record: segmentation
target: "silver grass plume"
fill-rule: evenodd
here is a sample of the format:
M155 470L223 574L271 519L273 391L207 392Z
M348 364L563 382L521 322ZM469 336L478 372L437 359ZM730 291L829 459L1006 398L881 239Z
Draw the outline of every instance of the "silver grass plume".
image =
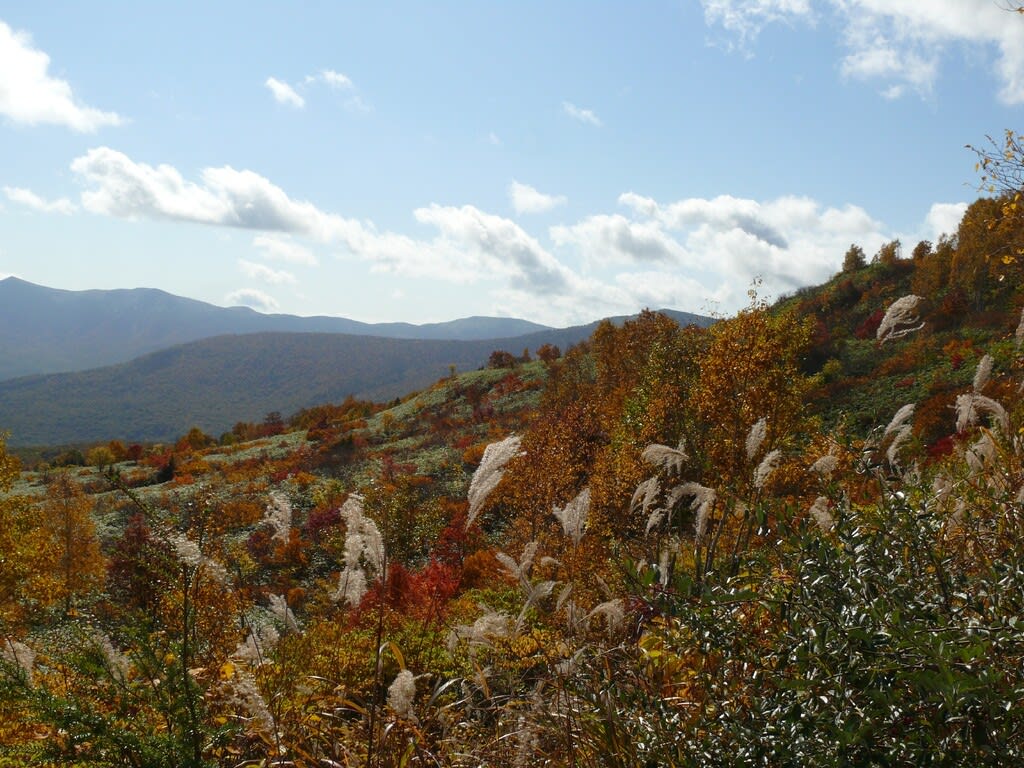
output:
M337 602L343 600L354 607L361 601L368 588L367 569L374 577L380 574L384 565L385 555L382 537L374 521L363 513L363 498L357 494L351 494L341 508L340 515L346 521L345 562L339 577L338 587L332 594L332 599Z
M824 534L831 532L835 526L835 522L829 510L829 499L823 496L818 496L808 511Z
M625 619L625 602L620 598L602 602L589 612L587 616L588 621L599 616L604 617L609 637L610 638L621 629Z
M387 701L392 710L401 718L416 721L413 711L413 707L416 691L415 677L410 670L402 669L388 688Z
M894 301L887 310L877 329L876 338L881 343L891 340L895 340L913 333L923 328L925 323L920 320L918 313L919 306L922 300L920 296L910 294Z
M276 729L274 718L262 695L259 691L255 678L247 671L238 667L234 667L232 679L225 684L227 702L239 708L248 713L252 731L267 736L274 734Z
M886 452L886 457L890 464L894 466L899 466L899 451L904 446L911 436L912 430L911 425L905 425L900 428L892 442L890 444Z
M980 437L967 449L965 458L968 466L975 475L982 473L986 466L993 466L996 459L997 447L989 431L983 431Z
M267 624L257 629L250 628L245 640L238 645L231 656L237 660L247 662L254 665L259 665L265 663L269 654L276 646L280 636L276 628L271 624Z
M483 605L484 614L477 619L472 625L459 625L452 630L448 638L448 650L454 650L460 640L466 640L472 653L479 646L490 646L493 638L509 636L510 630L510 616L497 612Z
M973 381L973 390L979 394L989 381L993 367L994 361L991 355L986 354L981 359L978 364Z
M298 623L293 613L287 603L285 596L272 594L269 597L269 612L279 621L286 631L299 631Z
M539 546L538 541L531 541L525 545L520 559L518 562L504 552L497 552L496 558L509 574L527 588L529 584L528 575L533 565Z
M338 586L336 590L331 593L331 597L334 602L346 602L349 606L354 607L360 603L368 590L368 586L365 572L359 567L351 568L346 565L339 574Z
M745 447L748 460L753 460L757 454L767 434L767 421L762 416L751 428L747 436Z
M915 409L915 404L906 404L899 409L884 431L883 437L894 433L895 435L886 452L886 456L890 464L897 465L899 451L910 438L912 431L912 425L908 422L913 416Z
M950 497L954 489L954 484L950 477L943 473L939 473L935 477L932 483L932 489L934 503L940 509L945 508Z
M639 484L632 497L629 510L634 511L639 507L644 514L655 501L660 490L660 483L657 476L653 476Z
M832 454L827 454L820 457L811 465L810 470L826 480L830 479L832 475L838 467L839 462L837 457Z
M983 413L991 416L994 422L1002 431L1004 435L1009 434L1009 417L1004 407L996 401L972 391L958 396L955 405L957 417L956 427L958 432L966 429L977 424Z
M571 582L563 585L556 600L556 612L561 610L572 593L573 591L573 585Z
M362 560L371 571L378 573L382 570L385 559L383 539L375 522L364 514L363 497L357 494L351 494L341 508L340 515L346 520L346 541L345 552L347 565L354 566Z
M883 434L883 437L887 436L904 426L908 420L912 418L915 410L915 404L911 403L903 406L898 410L887 426Z
M666 510L657 507L649 516L645 528L645 535L650 535L651 531L661 526L666 518Z
M272 540L286 542L289 538L293 515L291 506L286 495L279 491L270 492L269 502L265 510L263 522L269 524L273 529Z
M4 638L0 645L0 658L19 667L24 675L27 682L31 685L33 681L33 671L36 654L30 647L19 641L9 638Z
M486 447L480 463L471 480L467 496L469 506L466 525L467 529L471 526L481 510L486 499L502 479L507 463L519 453L521 438L516 435L511 435L501 441L490 444Z
M658 570L658 578L659 584L663 587L667 587L671 579L671 575L674 569L676 559L680 546L680 541L675 535L668 537L668 540L661 549L659 553Z
M578 546L584 533L588 518L590 502L590 490L587 486L571 501L561 508L553 508L553 515L558 519L562 526L564 535L571 539L574 545Z
M209 572L220 584L228 584L229 576L223 565L203 554L197 542L190 539L183 533L174 532L166 537L167 542L171 545L180 562L189 569L196 573L202 572Z
M518 635L524 623L527 614L531 608L551 595L558 582L551 580L548 580L535 583L528 583L523 586L526 599L518 616L515 623L515 630ZM569 601L570 605L573 601Z
M781 458L781 450L775 449L765 455L755 471L754 478L754 486L758 489L762 489L770 476L776 469Z
M690 509L695 512L695 534L699 542L706 535L709 517L717 497L715 490L701 485L695 482L688 482L678 486L679 498L692 495L693 499L690 505Z
M676 449L660 444L652 444L647 446L642 454L642 459L646 462L674 474L679 475L688 457L684 449L684 442L682 439Z

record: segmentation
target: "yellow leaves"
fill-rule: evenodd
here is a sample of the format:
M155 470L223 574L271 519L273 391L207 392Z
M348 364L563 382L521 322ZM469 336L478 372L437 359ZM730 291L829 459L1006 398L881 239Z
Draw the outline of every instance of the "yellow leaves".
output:
M234 676L236 668L234 664L230 661L225 661L220 667L218 671L218 678L222 681L230 680Z

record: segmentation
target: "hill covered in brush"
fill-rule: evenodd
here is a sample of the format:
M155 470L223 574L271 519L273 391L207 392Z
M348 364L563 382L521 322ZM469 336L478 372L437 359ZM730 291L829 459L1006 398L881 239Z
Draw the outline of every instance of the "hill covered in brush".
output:
M559 359L453 375L390 406L352 399L305 408L286 423L241 425L218 444L196 429L167 447L95 446L92 467L21 472L2 452L0 615L6 634L0 677L0 755L23 765L129 765L138 754L154 765L229 766L285 759L298 766L363 765L936 765L1014 764L1024 759L1024 649L1021 497L1024 492L1022 221L1008 197L975 202L955 235L905 251L892 242L871 259L854 247L832 281L770 304L761 300L708 328L684 327L655 312L599 327Z

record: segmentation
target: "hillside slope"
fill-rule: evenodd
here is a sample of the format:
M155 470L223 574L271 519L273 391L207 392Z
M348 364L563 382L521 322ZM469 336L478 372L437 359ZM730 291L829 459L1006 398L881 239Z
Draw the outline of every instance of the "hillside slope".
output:
M162 350L119 365L75 373L34 376L0 382L0 422L10 433L11 445L51 444L120 438L135 441L169 440L196 426L216 435L240 421L257 420L270 410L288 414L300 408L343 399L349 395L376 400L391 399L422 388L448 374L452 365L459 371L472 370L484 365L493 349L505 349L515 354L550 342L563 348L588 338L594 326L555 330L506 339L475 341L409 340L335 334L295 334L273 333L220 336Z

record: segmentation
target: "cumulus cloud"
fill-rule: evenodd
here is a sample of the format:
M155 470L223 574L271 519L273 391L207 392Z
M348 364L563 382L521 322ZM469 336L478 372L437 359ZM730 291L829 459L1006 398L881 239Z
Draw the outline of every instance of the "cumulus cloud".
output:
M754 277L762 277L765 293L772 296L827 279L840 269L843 255L853 242L870 254L896 235L858 206L829 207L807 197L787 196L762 201L729 196L662 201L630 191L619 196L620 209L549 227L544 241L514 221L471 206L428 205L411 212L420 232L414 235L378 229L372 222L347 218L294 198L257 172L226 167L203 169L192 182L171 166L143 164L103 146L76 159L71 167L83 184L82 206L91 212L131 219L159 219L254 230L252 243L266 258L298 264L315 264L315 256L296 240L307 239L328 245L344 258L366 262L374 271L455 283L483 283L498 312L528 316L553 324L633 312L644 306L667 306L701 311L711 303L727 313L746 304L746 291ZM963 204L936 204L920 227L952 230L963 210ZM239 266L251 280L281 285L295 280L290 272L243 260ZM276 309L272 297L247 289L232 295L237 302L266 310Z
M960 222L968 207L966 202L958 203L937 203L932 205L926 217L925 224L929 239L936 241L944 234L954 235L959 227Z
M296 279L294 275L284 270L275 270L265 265L240 259L239 266L242 272L248 277L269 284L296 284Z
M750 42L766 24L779 22L812 21L825 16L839 26L846 51L841 60L840 71L845 77L864 80L883 80L887 85L881 92L885 98L897 98L909 87L924 95L931 91L938 76L941 61L950 48L968 46L985 53L993 53L992 68L1000 83L999 97L1005 104L1024 104L1024 25L1010 16L1000 3L981 0L813 0L702 0L707 24L721 26L742 46Z
M510 220L481 211L473 206L447 207L436 204L413 212L418 222L435 226L441 234L432 241L428 250L449 264L462 263L478 272L504 275L513 287L548 294L566 290L571 280L569 271L534 238Z
M279 303L271 296L257 289L247 289L237 290L226 295L224 301L227 306L245 306L263 312L273 312L279 309Z
M253 237L252 245L262 251L264 258L311 266L318 266L318 260L314 253L307 248L293 241L290 237L272 234L261 234Z
M643 271L619 273L616 284L640 298L639 288L653 276L668 273L668 266L688 275L685 283L661 280L658 291L672 286L673 295L696 297L698 285L703 286L703 300L724 303L729 310L741 303L747 287L755 277L763 278L766 291L775 296L803 285L827 279L839 269L842 255L853 241L870 250L890 239L883 226L859 207L825 208L809 198L788 196L765 202L725 196L710 199L691 198L665 203L631 192L621 195L618 202L631 211L631 216L605 214L589 217L574 225L551 227L551 239L559 245L576 247L593 265L643 266Z
M508 193L513 206L517 214L530 213L543 213L565 204L568 199L564 196L554 196L540 192L531 186L513 180L509 186Z
M71 169L87 187L82 193L82 204L88 211L129 219L149 218L175 220L240 228L304 234L328 240L362 228L359 224L322 211L311 203L293 200L281 189L262 176L249 170L237 170L229 166L203 169L200 183L187 181L176 168L165 164L154 166L134 161L126 155L106 147L92 149L72 162Z
M414 219L437 230L437 235L426 241L390 232L379 232L372 224L328 213L309 202L295 200L263 176L248 170L237 170L227 166L202 170L199 183L187 181L174 166L142 164L108 147L95 148L73 161L70 167L87 188L82 193L82 205L90 212L129 219L160 219L265 231L268 235L254 239L254 245L279 258L303 259L306 255L283 235L301 235L341 246L348 254L369 261L379 270L411 275L427 275L463 282L493 277L543 294L564 289L568 272L540 243L512 221L480 211L473 206L449 207L434 205L414 210Z
M577 121L597 127L602 126L602 122L594 112L589 109L582 108L568 101L563 101L562 106L563 112Z
M305 99L290 85L273 77L268 77L264 85L270 90L275 100L279 103L301 109L305 106Z
M80 103L75 97L67 81L51 76L48 72L50 58L46 53L35 48L29 34L15 30L0 20L0 113L15 122L29 125L46 124L61 125L81 133L91 133L104 126L115 126L123 123L123 118L114 112L103 111Z
M551 238L558 245L576 247L587 259L599 263L649 263L653 262L672 263L682 263L685 256L685 249L661 228L660 224L650 221L636 222L619 214L603 215L591 216L572 226L558 225L550 229Z
M77 206L67 198L61 198L52 201L48 201L28 189L6 186L2 188L7 198L11 201L41 212L54 213L68 215L77 211Z

